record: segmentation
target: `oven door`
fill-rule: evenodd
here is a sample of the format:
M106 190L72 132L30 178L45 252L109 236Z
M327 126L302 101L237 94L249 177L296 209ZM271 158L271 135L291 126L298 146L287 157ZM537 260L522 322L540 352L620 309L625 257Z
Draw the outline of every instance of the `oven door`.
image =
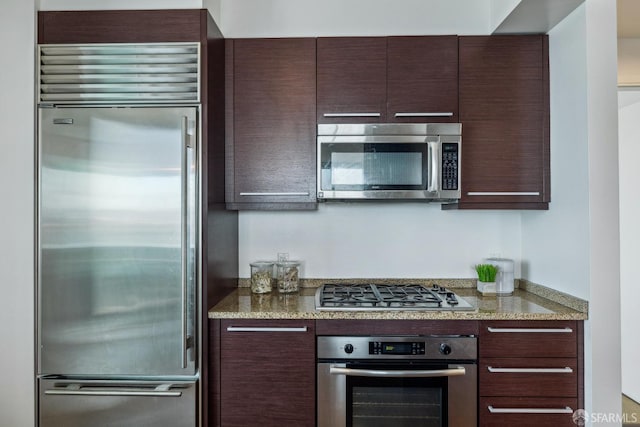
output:
M347 363L319 362L318 367L317 427L445 427L473 427L477 425L477 365L470 363L415 362L375 361L359 362L351 361Z

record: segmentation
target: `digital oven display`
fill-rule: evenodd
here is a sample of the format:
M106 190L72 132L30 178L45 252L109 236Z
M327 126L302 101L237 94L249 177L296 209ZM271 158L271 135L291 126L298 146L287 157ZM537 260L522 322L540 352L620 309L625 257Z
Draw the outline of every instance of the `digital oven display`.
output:
M374 355L425 355L425 342L369 342L369 354Z

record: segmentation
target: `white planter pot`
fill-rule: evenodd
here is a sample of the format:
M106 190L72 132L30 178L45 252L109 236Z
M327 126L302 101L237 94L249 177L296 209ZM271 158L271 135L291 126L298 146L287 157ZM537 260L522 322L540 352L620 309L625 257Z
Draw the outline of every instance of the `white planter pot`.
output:
M483 282L479 280L477 282L477 290L484 295L496 295L496 282Z

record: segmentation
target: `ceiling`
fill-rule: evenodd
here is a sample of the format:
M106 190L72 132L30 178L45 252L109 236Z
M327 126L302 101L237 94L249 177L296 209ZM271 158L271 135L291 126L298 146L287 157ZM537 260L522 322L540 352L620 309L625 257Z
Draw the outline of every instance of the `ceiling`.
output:
M617 13L618 35L619 38L640 38L640 0L617 0Z

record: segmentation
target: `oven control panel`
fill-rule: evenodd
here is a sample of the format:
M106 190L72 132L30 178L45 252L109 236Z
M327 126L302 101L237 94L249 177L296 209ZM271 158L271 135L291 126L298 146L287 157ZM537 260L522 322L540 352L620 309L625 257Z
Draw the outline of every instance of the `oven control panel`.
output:
M317 359L349 360L358 359L398 359L441 360L445 359L462 360L477 360L477 337L472 335L465 336L455 335L443 335L417 336L317 336Z
M384 354L389 355L425 355L425 342L410 342L374 341L369 343L369 355L382 355Z

